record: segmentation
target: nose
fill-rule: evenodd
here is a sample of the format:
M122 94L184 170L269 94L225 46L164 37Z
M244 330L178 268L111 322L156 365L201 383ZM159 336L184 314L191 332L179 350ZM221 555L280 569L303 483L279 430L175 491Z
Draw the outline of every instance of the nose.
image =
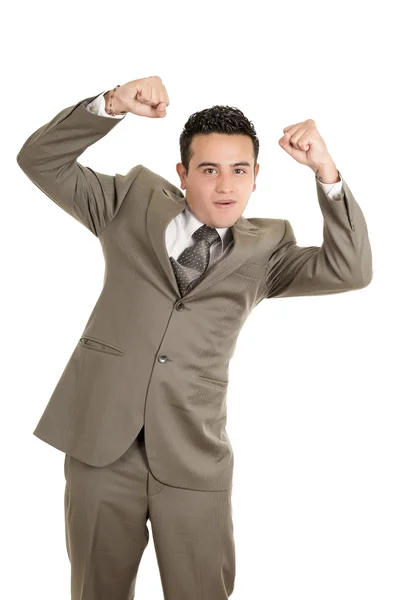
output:
M219 193L225 194L232 193L233 189L233 186L230 180L226 179L222 180L221 180L216 191Z

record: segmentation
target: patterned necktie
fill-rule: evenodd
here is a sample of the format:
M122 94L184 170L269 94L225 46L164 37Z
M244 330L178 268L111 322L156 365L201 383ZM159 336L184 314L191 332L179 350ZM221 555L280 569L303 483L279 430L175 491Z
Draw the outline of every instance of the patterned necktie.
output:
M181 295L185 294L190 284L203 275L208 266L210 258L210 246L219 239L219 235L215 228L209 226L204 224L192 234L196 241L192 246L185 248L176 261L171 255L170 259L176 278Z

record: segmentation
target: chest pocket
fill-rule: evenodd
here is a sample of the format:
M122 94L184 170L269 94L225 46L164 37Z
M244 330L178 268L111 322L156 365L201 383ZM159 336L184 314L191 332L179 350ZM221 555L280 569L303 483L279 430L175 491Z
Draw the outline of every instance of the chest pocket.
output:
M242 265L237 269L233 273L239 273L253 279L263 280L266 274L267 266L268 265L264 265L247 262Z

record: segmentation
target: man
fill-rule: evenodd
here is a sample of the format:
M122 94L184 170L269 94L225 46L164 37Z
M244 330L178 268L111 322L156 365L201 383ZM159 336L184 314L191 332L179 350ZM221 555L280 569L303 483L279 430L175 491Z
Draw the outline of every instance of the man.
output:
M235 554L231 505L233 453L225 428L229 361L234 353L237 337L249 313L262 300L281 297L330 294L362 289L372 280L371 250L364 216L311 119L286 127L280 145L292 158L314 170L319 204L325 221L323 246L299 247L288 219L244 218L242 214L257 183L259 143L253 126L238 108L216 106L191 115L180 137L181 162L176 165L182 191L143 165L136 165L125 176L100 174L76 161L86 148L107 134L128 112L151 118L165 118L169 97L159 76L129 82L64 109L27 139L18 155L18 164L35 185L100 239L106 266L103 290L34 432L37 437L65 452L65 509L67 548L71 564L71 600L133 599L139 563L149 538L146 522L150 518L164 595L167 600L224 600L233 593L235 574Z

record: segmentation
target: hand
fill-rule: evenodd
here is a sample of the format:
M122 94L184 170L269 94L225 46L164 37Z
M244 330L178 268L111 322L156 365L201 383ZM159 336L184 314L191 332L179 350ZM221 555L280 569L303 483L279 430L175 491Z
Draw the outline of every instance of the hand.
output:
M166 89L159 76L150 76L150 77L133 80L121 86L114 92L113 105L113 109L117 112L130 112L137 115L152 118L160 118L166 116L166 108L169 104L169 98Z
M333 163L332 159L323 140L316 127L315 121L311 119L306 119L308 120L283 128L284 135L279 141L280 146L298 162L310 167L315 171L323 166Z

